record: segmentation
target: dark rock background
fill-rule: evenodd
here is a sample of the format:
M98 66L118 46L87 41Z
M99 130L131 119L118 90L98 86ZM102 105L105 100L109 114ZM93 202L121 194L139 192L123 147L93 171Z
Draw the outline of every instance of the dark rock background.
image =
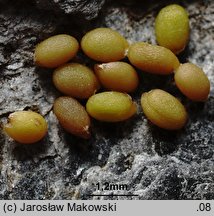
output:
M213 69L214 65L214 2L210 0L186 1L137 1L115 1L93 0L52 0L12 1L0 0L0 119L3 124L10 113L17 110L30 109L37 111L44 115L49 124L49 131L47 137L40 142L32 145L21 145L8 138L0 129L0 199L214 199L214 93L213 89L214 81ZM33 54L35 45L42 40L52 35L60 33L68 33L80 39L87 30L97 27L106 26L117 30L132 42L141 40L155 43L154 30L154 19L160 8L170 2L176 2L186 7L190 15L191 37L187 49L179 57L182 62L190 61L197 64L204 69L211 82L211 92L207 103L193 103L188 100L175 88L172 77L159 77L138 72L142 83L138 91L132 95L139 107L138 114L133 118L124 123L112 124L104 124L93 120L92 136L91 140L85 141L65 133L58 123L52 111L53 100L61 94L53 86L51 79L52 71L35 67L33 60ZM153 88L162 88L180 98L187 108L189 115L189 122L183 130L176 132L168 132L151 125L147 120L141 110L139 101L141 93ZM117 184L128 184L128 191L98 191L94 185L98 182L102 185L106 182ZM140 197L91 197L90 194L113 194L133 194ZM93 64L80 52L75 61L84 62L89 65Z

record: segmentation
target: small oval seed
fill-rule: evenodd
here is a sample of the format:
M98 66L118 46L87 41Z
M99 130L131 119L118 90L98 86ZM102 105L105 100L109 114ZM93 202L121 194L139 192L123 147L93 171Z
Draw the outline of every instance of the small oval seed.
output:
M8 123L4 125L4 130L9 136L15 140L20 143L27 144L29 144L37 142L43 138L46 135L47 131L47 124L44 118L39 114L35 112L31 111L17 111L9 115L8 119Z
M144 113L149 120L154 124L161 128L169 130L177 130L183 128L187 120L187 113L184 107L179 100L170 94L162 90L158 89L153 89L155 90L152 90L147 93L142 94L141 99L141 105Z
M133 92L137 87L139 82L137 73L135 69L129 64L124 62L112 62L108 63L100 64L95 65L94 69L97 76L101 84L106 88L110 90L124 92Z
M186 46L189 39L189 20L187 12L184 8L179 5L173 4L168 6L167 6L162 9L161 10L158 15L155 22L155 31L156 37L158 44L165 47L169 49L176 54L178 54L182 51L183 51Z
M49 38L43 41L36 46L34 58L35 64L39 65L40 66L50 68L54 68L59 66L67 62L75 56L79 48L79 44L77 40L73 37L69 35L63 34L59 34L61 35L56 35Z
M87 113L84 107L76 100L70 97L66 97L62 96L55 100L53 108L54 113L59 121L59 122L64 129L68 132L72 134L86 139L90 138L90 134L89 130L90 126L90 118Z
M136 105L128 94L117 92L111 91L109 92L104 92L97 94L94 95L89 98L86 105L86 109L89 114L94 118L101 121L112 122L116 122L123 121L129 118L135 114L136 112Z
M54 71L53 78L53 82L57 89L63 93L70 96L77 98L83 99L88 98L96 92L99 88L99 83L95 75L91 69L83 65L76 63L70 63L62 66L58 68Z
M125 38L122 36L117 32L109 28L97 28L87 33L86 34L82 39L81 44L82 49L87 56L97 61L104 62L118 61L124 58L126 54L126 50L127 50L129 45Z
M177 57L168 49L167 48L142 42L138 42L130 46L128 53L128 57L130 62L137 68L146 72L163 75L167 75L172 73L179 65L180 64Z
M207 100L210 90L210 83L206 75L202 69L195 65L191 63L186 63L181 65L180 65L178 69L176 70L174 79L177 86L182 93L189 98L194 101L203 101Z

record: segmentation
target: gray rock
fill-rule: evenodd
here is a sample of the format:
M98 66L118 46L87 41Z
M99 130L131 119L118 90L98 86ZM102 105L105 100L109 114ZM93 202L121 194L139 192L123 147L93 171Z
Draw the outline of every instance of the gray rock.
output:
M71 15L83 16L87 19L90 20L98 16L98 14L105 2L105 0L35 0L38 7L42 9L50 10L54 11L58 13L73 14Z
M33 62L33 54L35 45L40 41L52 35L59 33L68 33L80 39L83 33L89 29L99 26L106 26L117 30L132 42L141 40L155 43L154 30L154 19L158 11L166 2L153 1L154 4L145 4L135 1L129 6L123 2L110 4L103 9L101 16L90 23L86 21L78 24L69 14L83 14L90 19L100 10L103 1L74 1L83 6L72 11L72 1L37 1L37 6L28 2L23 9L24 0L13 4L2 4L6 1L0 1L0 93L0 120L3 124L10 113L17 110L30 109L38 111L45 116L49 125L48 135L41 142L31 145L21 145L9 138L0 129L0 199L214 199L214 106L214 79L213 75L214 43L213 27L214 23L214 4L212 0L196 1L181 1L190 14L191 36L189 44L184 53L179 56L181 62L190 61L202 67L211 81L211 92L207 103L194 103L186 99L176 88L173 82L173 77L160 77L139 72L141 84L137 92L132 95L138 106L138 114L133 118L123 123L107 124L93 121L92 137L89 141L82 140L66 133L60 126L52 111L53 100L61 94L52 86L52 70L37 68ZM189 114L189 122L183 130L176 132L168 132L151 125L142 113L139 100L142 92L147 91L153 88L162 88L177 96L185 105ZM98 197L90 195L113 194L135 194L139 197ZM80 53L78 57L79 61L92 65L94 64ZM47 2L51 4L48 12L38 8ZM110 190L101 190L106 183L111 183ZM56 17L58 9L66 12ZM85 9L92 2L90 11ZM100 190L96 187L97 182L101 186ZM125 190L113 190L118 187Z

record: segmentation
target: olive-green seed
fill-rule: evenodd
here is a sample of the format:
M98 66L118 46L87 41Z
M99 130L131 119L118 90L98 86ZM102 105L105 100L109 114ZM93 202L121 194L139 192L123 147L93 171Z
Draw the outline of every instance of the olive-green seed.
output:
M153 45L143 42L139 42L132 44L129 49L128 54L129 61L137 68L146 72L163 75L167 75L173 73L174 70L178 68L179 64L180 64L178 59L174 53L170 50L164 47Z
M92 30L85 34L81 41L81 47L83 51L86 55L94 60L102 62L109 62L116 61L120 60L124 58L129 45L126 39L116 31L112 29L108 28L97 28L93 30Z
M126 93L133 92L137 88L139 81L137 73L135 69L129 64L125 62L109 62L111 63L96 64L94 68L96 74L102 86L109 90L124 92L128 92Z
M158 44L165 47L169 49L176 54L178 54L184 50L188 42L189 38L190 31L189 24L189 20L187 11L182 7L181 6L176 4L172 4L172 5L167 6L162 9L161 10L158 15L155 22L155 31L156 37Z
M66 95L77 98L81 99L85 99L90 97L92 95L98 90L100 86L98 80L92 70L86 66L83 65L78 63L68 63L56 69L53 74L53 82L56 88L60 91Z
M141 95L141 105L144 113L147 118L154 124L161 128L169 130L177 130L182 128L186 124L187 118L187 113L184 106L183 106L179 100L167 92L164 91L159 89L155 89Z
M43 117L39 114L35 112L31 111L17 111L9 115L8 119L8 123L4 125L4 131L12 138L18 142L24 144L29 144L37 142L43 138L46 134L48 128L47 123Z
M73 58L76 54L79 48L79 44L77 40L73 37L69 35L63 34L59 34L61 35L56 35L48 38L40 43L36 46L34 58L35 64L42 67L53 68L57 67L67 62Z
M203 70L197 66L191 63L184 63L186 64L181 64L177 70L175 72L175 82L180 91L191 100L196 101L202 102L207 100L210 90L210 84L209 80Z
M127 94L119 92L111 91L107 92L104 92L96 94L90 97L87 102L86 107L87 112L94 118L101 121L110 122L116 122L123 121L128 119L136 113L136 104L133 102L131 97Z

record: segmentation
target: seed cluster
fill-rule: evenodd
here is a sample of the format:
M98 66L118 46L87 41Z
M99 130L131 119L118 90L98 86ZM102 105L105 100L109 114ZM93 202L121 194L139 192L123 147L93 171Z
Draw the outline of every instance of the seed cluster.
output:
M72 134L86 139L90 137L90 127L91 123L90 116L97 120L107 122L118 122L126 120L133 116L137 111L136 104L128 94L136 90L138 86L139 82L138 76L135 68L148 73L163 75L174 74L175 83L178 88L185 96L194 101L205 101L208 97L210 89L210 83L205 73L197 66L191 63L180 64L177 54L184 50L189 39L189 20L187 12L183 7L174 4L166 7L161 10L158 15L155 22L155 33L157 41L159 45L155 45L144 42L137 42L130 45L124 37L117 32L109 28L97 28L85 34L81 41L81 48L85 55L97 62L92 69L84 65L74 62L68 63L77 53L79 49L79 43L74 37L64 34L53 36L45 40L36 46L34 59L36 65L49 68L56 68L53 74L53 83L58 90L65 95L58 98L54 103L53 110L62 127L68 132ZM185 126L188 116L185 108L179 100L167 92L160 89L154 89L146 93L142 93L141 102L142 109L146 117L154 124L162 128L169 130L178 130ZM15 140L22 143L31 143L40 140L47 133L47 125L41 116L37 116L34 112L17 112L10 116L10 122L5 125L5 131ZM121 62L126 56L131 63ZM96 93L101 88L107 89L107 91ZM82 104L83 100L87 99L86 108ZM33 138L32 133L38 135ZM33 120L25 124L29 119Z

